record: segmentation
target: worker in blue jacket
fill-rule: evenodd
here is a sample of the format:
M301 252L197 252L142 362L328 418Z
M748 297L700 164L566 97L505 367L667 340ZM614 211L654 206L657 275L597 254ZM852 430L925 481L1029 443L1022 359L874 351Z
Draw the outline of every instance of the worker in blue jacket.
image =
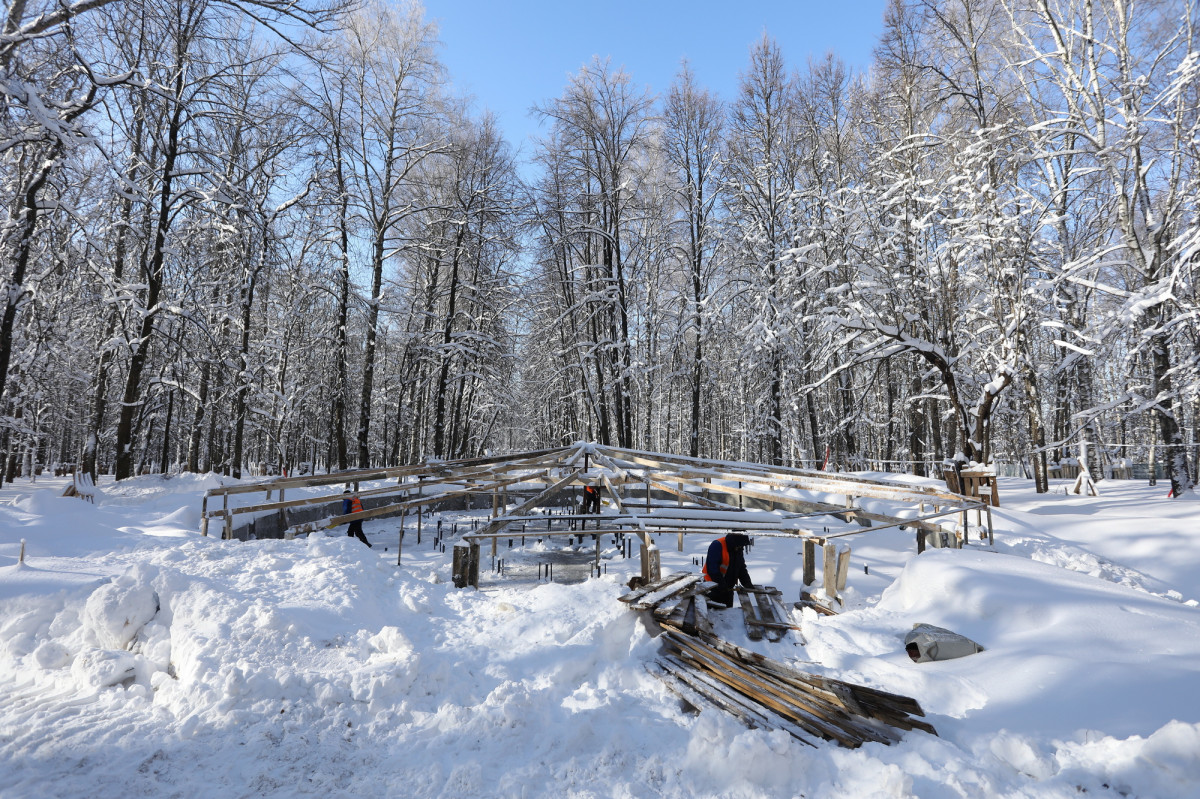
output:
M714 541L709 547L703 571L704 579L717 585L706 594L710 600L730 607L733 603L733 589L739 583L748 588L754 587L745 562L744 551L750 542L749 536L738 533L731 533Z

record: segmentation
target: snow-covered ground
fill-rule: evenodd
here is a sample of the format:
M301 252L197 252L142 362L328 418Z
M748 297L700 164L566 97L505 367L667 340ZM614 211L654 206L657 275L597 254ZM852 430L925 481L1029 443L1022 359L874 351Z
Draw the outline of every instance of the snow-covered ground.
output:
M201 492L219 482L213 475L103 483L96 505L60 497L65 481L41 479L0 489L0 798L23 797L584 797L705 796L750 797L1192 797L1200 792L1200 502L1166 500L1164 485L1107 481L1098 498L1034 494L1028 481L1001 479L995 550L931 550L916 557L912 531L888 530L842 539L854 548L845 612L833 618L795 612L803 631L775 644L747 641L735 610L718 614L717 627L726 638L810 670L917 698L941 737L912 732L896 746L807 747L781 732L752 731L715 709L691 716L646 668L659 649L637 616L616 599L637 564L607 547L604 576L572 584L485 573L483 590L455 590L450 581L450 555L409 533L397 568L398 519L367 522L373 550L343 535L241 543L198 536ZM903 635L918 621L951 628L981 643L987 651L960 660L915 664L903 652ZM760 538L748 555L753 577L797 599L801 575L797 541ZM668 534L659 538L665 570L690 569L710 540L688 536L683 553ZM17 565L21 538L27 540L25 564Z

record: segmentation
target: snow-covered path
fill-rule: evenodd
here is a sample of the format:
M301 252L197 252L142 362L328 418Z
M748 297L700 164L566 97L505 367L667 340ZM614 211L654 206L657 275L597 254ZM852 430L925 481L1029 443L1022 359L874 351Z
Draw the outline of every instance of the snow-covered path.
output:
M691 717L645 668L658 648L636 616L615 600L636 561L608 560L608 575L576 585L546 583L461 591L450 586L448 554L406 543L403 566L394 565L395 519L367 525L375 550L343 536L242 543L197 537L198 500L211 475L106 485L97 506L58 497L52 481L0 491L0 797L462 796L650 796L813 797L1108 796L1181 797L1200 793L1200 612L1193 598L1198 577L1183 564L1200 553L1191 530L1197 503L1167 503L1157 488L1106 482L1101 499L1033 495L1018 481L1004 482L996 551L932 551L914 559L912 534L889 531L850 540L855 549L847 612L832 619L797 613L807 641L752 645L803 667L918 698L942 737L911 733L896 747L806 747L784 734L752 731L712 709ZM957 661L912 664L903 653L901 637L917 621L951 627L985 644L987 652ZM763 539L751 553L754 578L779 585L790 599L799 588L795 541ZM664 568L688 568L702 542L689 540L682 554L663 543ZM735 617L717 619L723 634L748 646ZM15 565L20 538L27 538L27 563Z

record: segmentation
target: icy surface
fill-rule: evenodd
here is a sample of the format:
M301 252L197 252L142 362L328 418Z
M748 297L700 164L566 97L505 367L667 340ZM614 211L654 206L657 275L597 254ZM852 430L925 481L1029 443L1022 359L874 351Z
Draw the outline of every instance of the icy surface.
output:
M595 552L589 538L565 552L552 539L500 553L517 563L503 576L487 573L482 591L453 589L449 555L432 546L433 517L427 516L420 546L410 518L401 566L396 566L397 518L366 523L373 550L341 534L288 541L227 542L198 536L200 496L220 478L210 475L102 483L95 505L59 496L66 482L41 479L0 489L0 797L441 797L685 796L794 797L1180 797L1200 795L1200 559L1195 502L1166 500L1164 487L1105 480L1099 497L1035 495L1028 482L1001 478L995 549L931 550L917 558L912 532L891 529L838 539L854 548L845 612L835 618L795 611L802 633L775 644L747 640L737 610L715 614L721 635L806 669L912 696L920 701L942 737L909 732L897 746L805 747L781 732L751 731L714 709L690 716L645 668L659 648L637 616L616 600L638 564L602 540L603 576L570 583L538 581L519 559L555 559L562 575ZM754 580L781 587L789 607L801 588L799 541L760 538L747 554ZM913 664L903 652L903 635L918 621L949 628L980 642L987 651L953 661ZM694 570L711 537L658 536L664 570ZM854 528L819 516L810 523L837 533Z

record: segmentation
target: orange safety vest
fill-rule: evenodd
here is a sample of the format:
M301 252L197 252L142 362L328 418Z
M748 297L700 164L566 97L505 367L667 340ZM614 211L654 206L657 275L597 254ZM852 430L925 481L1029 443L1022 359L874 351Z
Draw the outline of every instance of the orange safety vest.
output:
M725 537L718 539L721 545L722 551L722 561L720 569L720 575L716 578L709 575L708 571L707 556L703 568L703 575L705 580L711 582L716 582L725 575L730 564L730 556Z
M363 511L363 507L360 500L358 496L352 496L350 499L351 513L358 513Z

